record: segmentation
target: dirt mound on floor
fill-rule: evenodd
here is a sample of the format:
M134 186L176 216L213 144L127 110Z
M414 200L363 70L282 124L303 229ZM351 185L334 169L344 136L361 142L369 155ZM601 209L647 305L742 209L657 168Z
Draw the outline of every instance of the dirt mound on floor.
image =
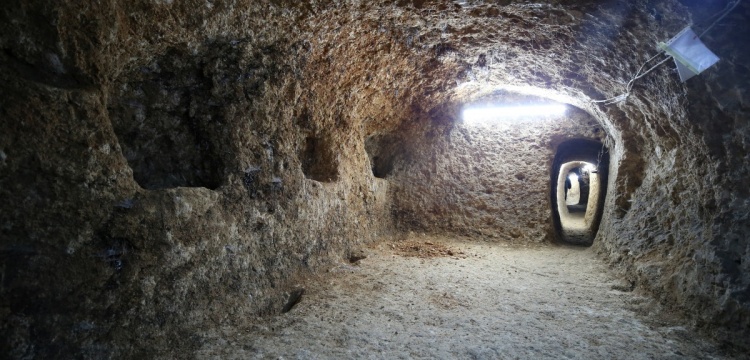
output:
M391 244L391 248L399 255L409 257L427 258L444 257L449 257L466 258L467 255L461 251L436 242L430 241L407 240L407 241Z

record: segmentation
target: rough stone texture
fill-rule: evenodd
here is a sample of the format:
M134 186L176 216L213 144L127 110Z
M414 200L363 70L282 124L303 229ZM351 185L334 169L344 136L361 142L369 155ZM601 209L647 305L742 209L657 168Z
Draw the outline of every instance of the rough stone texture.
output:
M687 313L696 324L709 330L723 340L747 348L750 337L750 281L748 269L750 258L750 241L748 237L748 187L750 123L748 117L749 52L735 40L749 36L747 23L750 7L745 2L703 40L723 60L698 78L688 82L670 107L661 103L653 115L637 128L643 149L641 155L645 162L642 172L642 183L629 200L630 207L609 221L607 233L599 244L606 255L624 266L637 283L652 290L662 300L676 304ZM720 9L706 4L690 4L697 20ZM645 99L657 99L658 88L643 89ZM624 107L630 116L642 110L632 107Z
M655 50L656 41L665 41L688 24L720 9L721 5L689 0L614 2L560 0L542 4L519 1L214 1L10 1L0 4L0 247L2 282L0 289L0 351L10 357L129 357L178 349L187 355L202 342L192 329L243 320L250 314L281 311L298 276L340 258L393 229L389 188L398 185L388 178L390 160L399 152L397 144L462 141L460 126L447 133L432 133L436 129L450 129L460 105L489 96L499 89L521 91L573 104L594 116L607 133L611 162L607 202L595 248L637 283L727 343L747 348L750 329L748 146L748 34L750 5L745 1L704 39L723 60L698 78L681 85L670 64L661 67L637 82L627 102L608 106L589 102L621 94L632 75ZM543 236L541 223L533 228L531 241Z
M555 237L552 219L549 184L553 161L558 144L568 140L583 138L602 140L605 135L595 118L580 110L570 107L564 116L531 117L501 120L493 123L463 124L460 119L454 119L455 127L434 130L419 140L410 142L400 158L396 158L392 177L388 177L392 184L391 190L394 201L394 217L402 227L430 232L477 236L498 241L519 239L532 242L551 242ZM494 103L519 103L518 97L497 96ZM544 100L524 99L523 103L539 103Z
M308 100L310 92L302 87L303 56L296 53L298 46L275 29L249 25L245 20L287 22L295 18L280 16L281 9L267 4L237 4L236 9L210 9L212 3L194 4L147 3L112 5L107 9L78 9L76 3L47 5L26 2L4 5L4 13L18 19L27 29L3 19L2 62L2 130L0 137L2 152L2 290L2 353L14 357L134 357L178 349L188 354L202 341L194 334L197 327L243 320L264 313L280 313L298 277L355 251L360 245L391 232L386 182L372 177L367 161L360 120L332 118L329 103ZM339 180L323 183L306 178L299 154L306 152L308 137L327 139L310 150L322 159L304 170L336 172ZM47 14L48 18L23 20L24 8ZM91 43L106 34L116 46ZM57 68L44 68L48 58L57 58ZM337 156L336 168L330 170L330 154ZM47 49L43 40L53 41Z

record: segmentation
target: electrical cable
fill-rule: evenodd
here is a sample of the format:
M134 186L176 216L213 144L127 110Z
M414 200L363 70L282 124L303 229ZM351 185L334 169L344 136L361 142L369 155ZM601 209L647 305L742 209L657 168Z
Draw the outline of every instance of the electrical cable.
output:
M628 96L629 96L635 81L641 78L657 68L659 66L671 59L670 55L658 63L642 73L644 67L649 63L659 56L664 54L664 52L661 52L649 58L646 62L644 62L641 66L636 74L631 79L626 86L626 92L618 96L602 100L592 100L592 102L597 103L604 103L604 105L608 105L626 100Z
M732 2L728 3L722 15L716 20L697 37L702 37L710 30L719 22L738 6L741 1L742 0L735 0L732 4Z
M591 100L592 103L602 103L605 105L609 105L625 101L629 96L635 81L643 77L651 72L661 65L673 58L669 55L658 63L642 73L643 68L649 63L661 55L665 55L665 51L661 51L644 62L633 77L629 81L626 86L626 90L623 94L603 100ZM719 16L716 20L697 36L698 38L702 37L719 22L738 6L741 0L736 0L728 3L724 10L708 18L709 19Z

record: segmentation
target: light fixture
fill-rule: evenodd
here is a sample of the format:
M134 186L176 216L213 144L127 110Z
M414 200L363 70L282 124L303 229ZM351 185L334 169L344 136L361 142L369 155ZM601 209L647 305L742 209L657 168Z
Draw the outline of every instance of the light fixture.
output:
M564 114L567 107L562 104L542 104L538 105L510 106L498 106L486 107L468 108L463 111L463 120L465 124L478 124L496 121L506 119L514 119L530 117L538 117L560 115Z

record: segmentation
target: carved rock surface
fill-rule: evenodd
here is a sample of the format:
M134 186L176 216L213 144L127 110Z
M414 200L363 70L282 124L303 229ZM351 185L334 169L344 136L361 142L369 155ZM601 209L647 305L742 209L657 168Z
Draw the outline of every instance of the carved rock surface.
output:
M202 342L191 329L253 320L259 314L279 313L304 276L356 254L362 245L407 229L447 232L526 242L550 241L547 171L557 143L571 137L603 139L611 153L607 201L594 249L632 281L725 343L747 349L750 336L750 189L750 126L748 111L750 4L743 2L702 39L723 60L700 76L681 84L670 62L635 82L627 101L609 105L590 102L621 95L632 76L663 42L691 23L704 30L708 16L721 10L721 4L684 0L615 2L559 0L540 4L523 1L208 1L190 0L76 1L8 0L0 4L0 200L0 351L9 358L108 357L129 358L190 352ZM558 123L507 131L516 143L490 164L480 154L493 144L488 134L462 127L459 114L464 104L491 99L499 93L517 93L568 103L588 114ZM490 179L491 166L523 167L524 180L514 170ZM494 198L519 196L502 207L486 204L487 187ZM422 217L417 221L404 221L402 214Z

